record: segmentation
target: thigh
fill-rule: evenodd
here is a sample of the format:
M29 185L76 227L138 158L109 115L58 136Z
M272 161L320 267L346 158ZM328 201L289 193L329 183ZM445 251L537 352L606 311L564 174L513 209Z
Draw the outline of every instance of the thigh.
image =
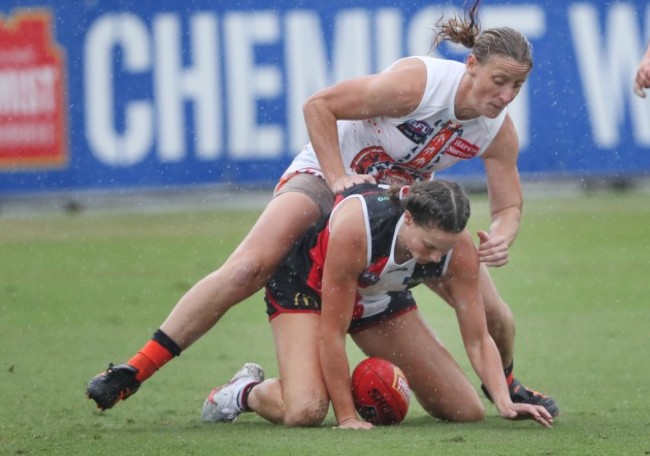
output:
M287 192L273 198L268 204L254 225L235 251L231 257L235 257L250 249L254 250L258 255L269 255L277 250L284 253L280 255L280 260L295 241L303 236L311 225L315 224L320 218L320 211L316 203L303 193L295 192Z
M357 344L368 356L377 356L391 361L403 370L409 382L410 387L417 399L427 412L440 419L456 421L474 421L483 418L483 407L476 391L454 359L423 319L419 311L415 310L398 316L380 324L355 333L351 336Z
M208 278L219 285L221 295L226 294L235 302L242 300L261 288L271 277L294 243L304 235L320 218L320 212L316 204L307 195L297 192L287 192L272 199L249 232L221 267Z
M257 289L266 282L289 251L292 245L304 235L311 226L318 222L326 210L328 214L335 198L324 180L312 175L304 174L296 174L281 181L271 200L247 235L228 259L224 266L238 279L242 276L255 279Z
M319 220L320 213L315 203L302 193L289 192L275 198L269 203L248 234L222 266L205 277L190 289L177 304L161 327L169 335L184 349L188 347L215 324L228 309L247 298L264 286L273 274L296 240L304 235L311 226Z
M295 414L300 408L309 407L314 403L327 405L328 397L321 370L319 354L318 341L320 314L306 313L285 313L278 316L271 321L282 388L285 410L288 415Z

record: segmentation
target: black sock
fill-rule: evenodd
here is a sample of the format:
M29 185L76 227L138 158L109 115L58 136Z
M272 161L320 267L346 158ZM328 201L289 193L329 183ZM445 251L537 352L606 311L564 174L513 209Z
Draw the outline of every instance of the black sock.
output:
M254 387L260 383L261 382L251 382L243 388L242 392L240 396L240 405L243 411L246 412L250 411L250 409L248 405L248 397L253 387Z
M159 329L153 334L152 339L154 340L170 352L173 356L178 357L181 353L181 349L170 337L165 334L162 330Z
M514 379L513 371L514 367L514 360L512 360L509 366L508 366L504 369L504 373L507 381L507 385L510 387Z

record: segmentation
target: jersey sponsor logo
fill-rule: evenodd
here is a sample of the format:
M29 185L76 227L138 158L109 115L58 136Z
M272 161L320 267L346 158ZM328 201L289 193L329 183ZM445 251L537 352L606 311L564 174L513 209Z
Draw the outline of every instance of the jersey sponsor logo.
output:
M297 292L294 296L293 302L293 306L298 309L307 309L311 308L316 309L320 309L320 306L317 300L310 296L299 292Z
M0 120L0 169L58 167L68 162L67 127L67 114L65 96L66 75L63 51L53 38L53 16L48 10L34 11L20 11L5 20L0 16Z
M433 132L433 127L425 122L418 120L410 119L405 122L397 126L398 129L401 133L412 141L418 144L423 144L428 136Z
M450 143L445 152L445 154L456 157L462 159L470 159L476 156L479 150L479 147L463 139L464 138L457 137Z

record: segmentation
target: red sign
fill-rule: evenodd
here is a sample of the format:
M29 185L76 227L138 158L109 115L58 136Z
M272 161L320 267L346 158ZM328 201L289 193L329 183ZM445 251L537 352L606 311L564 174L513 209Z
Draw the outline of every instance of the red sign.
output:
M42 10L37 12L17 12L6 20L0 17L0 169L8 170L21 168L60 167L68 162L67 137L67 112L65 90L65 76L64 53L54 40L53 31L53 19L50 12Z

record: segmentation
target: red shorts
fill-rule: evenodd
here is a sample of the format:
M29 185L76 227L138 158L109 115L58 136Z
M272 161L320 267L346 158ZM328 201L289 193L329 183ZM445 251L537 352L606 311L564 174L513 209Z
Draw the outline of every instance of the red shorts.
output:
M321 300L319 295L309 287L303 286L293 290L276 288L272 281L265 289L265 301L267 305L267 314L270 320L281 314L290 313L321 313ZM391 297L389 304L383 311L370 316L352 319L348 332L354 333L385 322L400 315L418 308L410 290L386 293Z

